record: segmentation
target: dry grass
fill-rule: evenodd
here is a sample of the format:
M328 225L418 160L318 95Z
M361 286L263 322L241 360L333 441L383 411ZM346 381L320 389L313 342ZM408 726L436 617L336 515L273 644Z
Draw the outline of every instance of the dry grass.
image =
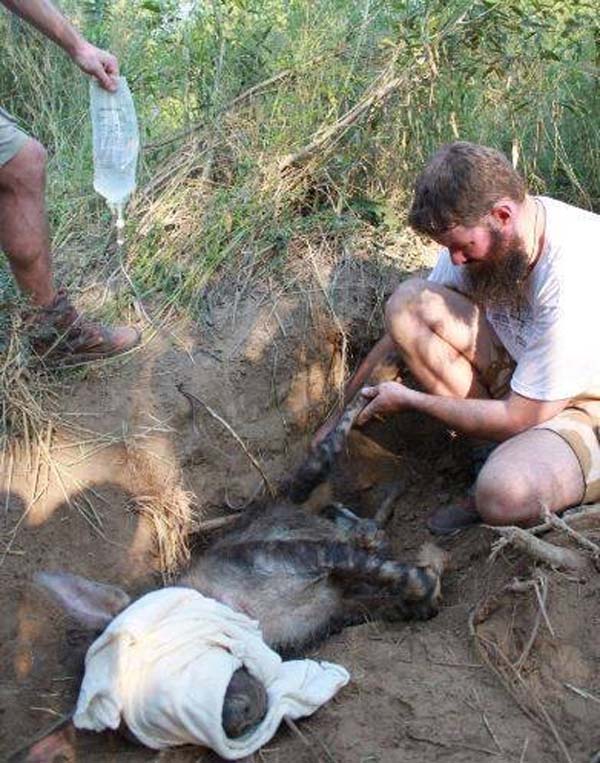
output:
M14 307L4 318L4 346L0 351L0 449L4 455L15 445L15 441L19 440L28 452L38 441L41 434L56 417L56 383L42 365L33 363L18 308Z
M151 525L156 544L156 552L160 572L166 585L190 561L190 551L188 541L189 536L198 529L201 516L194 502L194 495L182 487L182 477L178 470L165 464L159 465L143 451L130 446L127 450L127 461L128 481L135 498L130 502L130 509L144 517Z

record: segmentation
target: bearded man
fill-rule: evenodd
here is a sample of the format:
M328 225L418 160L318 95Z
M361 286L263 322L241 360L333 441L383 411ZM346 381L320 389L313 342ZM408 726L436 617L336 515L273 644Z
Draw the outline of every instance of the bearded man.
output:
M411 226L444 247L428 280L408 279L395 290L385 309L386 332L348 384L348 398L357 392L375 368L390 352L399 353L422 389L412 389L398 381L384 382L361 390L370 400L357 423L409 409L421 411L472 437L499 442L481 470L471 493L463 503L439 508L427 519L430 531L445 535L482 521L493 525L533 523L545 508L555 513L578 503L600 501L600 340L597 334L600 273L600 216L550 198L532 196L506 157L493 149L461 141L442 147L428 163L417 181L409 219Z

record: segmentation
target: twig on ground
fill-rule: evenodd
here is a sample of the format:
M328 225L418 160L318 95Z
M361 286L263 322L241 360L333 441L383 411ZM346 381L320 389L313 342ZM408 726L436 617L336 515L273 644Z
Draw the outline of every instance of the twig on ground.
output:
M190 404L192 410L193 424L195 430L197 431L195 419L196 415L196 406L200 405L217 421L229 432L248 458L254 467L260 474L271 497L275 497L276 492L272 484L260 464L248 449L244 442L227 421L226 421L201 399L186 390L181 382L177 387L178 391L187 399Z
M546 614L547 580L543 575L539 574L534 581L534 589L538 603L538 608L530 636L521 654L514 666L517 671L521 671L529 655L537 637L540 625L543 618Z
M503 750L490 724L484 711L482 711L482 719L486 728L498 750L501 753L503 753Z
M564 512L561 516L562 521L569 525L571 524L578 523L580 519L596 517L600 520L600 503L585 505L575 507ZM529 529L529 532L535 535L539 535L551 531L555 525L548 521Z
M552 637L555 637L555 633L548 616L546 605L546 600L547 578L539 573L538 572L538 577L542 579L543 592L540 588L540 585L536 585L534 589L538 600L539 607L547 627Z
M241 516L242 512L237 512L237 513L221 517L206 520L199 523L197 530L200 533L207 533L227 527L235 522Z
M600 704L600 698L592 694L586 690L576 687L569 683L564 682L565 687L581 697L595 702Z
M483 600L472 609L470 618L471 636L476 637L475 626L487 620L501 605L504 594L508 592L517 593L523 593L530 590L535 587L536 583L533 579L523 581L515 579L501 588L498 592Z
M420 736L416 734L410 729L406 729L405 733L408 738L423 743L428 744L446 749L464 749L482 753L496 757L501 754L497 751L461 742L456 742L450 741L446 742L427 737Z
M313 747L294 721L288 716L284 716L284 721L288 727L300 740L304 746L310 753L311 757L313 757L316 763L322 763L321 756L317 754Z
M534 559L545 563L557 569L568 569L572 571L583 571L587 566L587 560L577 552L541 540L528 531L515 526L501 527L485 525L501 536L500 543L493 545L491 559L508 543L514 546Z
M11 447L10 452L9 459L8 476L6 488L5 501L4 511L6 515L8 512L9 505L11 493L13 475L14 471L14 453Z
M552 718L542 702L526 683L519 672L506 655L502 651L497 644L481 636L477 631L477 625L481 624L499 605L499 600L502 594L508 591L522 592L537 586L537 581L534 579L526 581L514 581L506 586L497 594L492 597L495 605L491 607L481 604L471 611L469 619L469 629L482 658L490 668L501 680L507 690L515 700L526 715L543 721L552 733L567 763L573 763L571 756ZM524 702L515 689L511 678L525 696L530 698L534 707L535 711ZM500 669L499 665L492 659L491 655L498 657L506 672Z
M553 527L563 532L580 546L591 553L594 560L600 559L600 547L591 541L583 535L575 530L564 520L555 514L551 513L547 507L542 504L541 511L541 516Z

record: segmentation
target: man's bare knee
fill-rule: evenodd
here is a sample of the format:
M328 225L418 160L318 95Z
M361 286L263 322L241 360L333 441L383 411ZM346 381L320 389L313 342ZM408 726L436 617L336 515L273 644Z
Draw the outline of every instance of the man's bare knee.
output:
M400 284L387 302L385 310L385 323L387 331L392 337L397 345L404 346L415 334L415 328L422 319L421 295L427 288L427 281L419 278L411 278Z
M537 500L530 480L516 468L508 469L505 460L496 459L492 455L480 473L475 486L475 499L477 510L486 524L495 525L506 525L518 523L524 521L530 517L533 505Z
M15 156L0 168L0 188L18 193L37 193L43 190L45 182L45 177L47 158L47 151L40 142L32 138L27 141Z
M387 330L397 344L403 346L415 336L418 328L426 327L435 333L444 335L442 324L447 323L451 317L445 293L446 289L419 278L412 278L402 283L391 296L386 306L385 322Z
M475 487L475 498L477 509L485 523L493 525L504 525L514 523L514 515L528 498L528 491L526 486L518 473L518 469L506 459L498 449L491 455L479 474Z

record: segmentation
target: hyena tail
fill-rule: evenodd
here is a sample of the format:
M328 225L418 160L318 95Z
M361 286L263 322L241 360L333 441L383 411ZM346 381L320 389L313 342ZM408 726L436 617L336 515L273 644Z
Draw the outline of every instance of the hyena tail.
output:
M369 401L364 397L359 392L345 408L336 426L309 454L287 483L282 486L282 493L294 503L302 503L307 500L314 489L327 479L337 456L343 449L351 429L360 413Z

